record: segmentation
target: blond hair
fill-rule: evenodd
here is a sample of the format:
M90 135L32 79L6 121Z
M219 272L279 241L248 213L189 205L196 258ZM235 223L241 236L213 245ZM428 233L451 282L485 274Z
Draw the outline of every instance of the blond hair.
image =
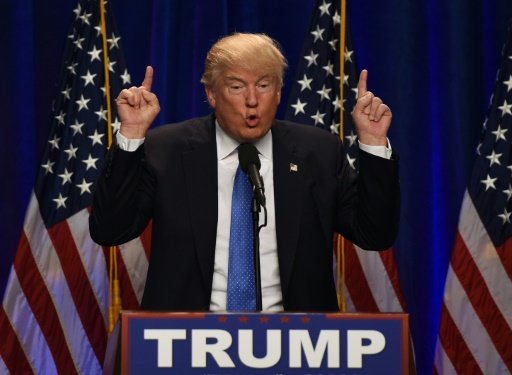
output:
M269 74L276 78L282 86L284 73L287 66L287 62L281 51L279 44L271 38L264 34L235 33L220 39L212 46L207 55L205 62L205 68L200 82L207 86L213 86L220 74L231 67L239 67L260 73Z

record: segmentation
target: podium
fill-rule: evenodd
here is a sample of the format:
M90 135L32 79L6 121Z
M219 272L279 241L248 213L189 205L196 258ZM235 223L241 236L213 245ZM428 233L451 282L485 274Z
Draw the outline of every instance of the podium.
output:
M299 374L322 375L374 374L385 375L409 374L409 334L408 315L401 313L364 314L360 313L245 313L177 313L130 311L122 311L121 316L121 374L217 374L267 374L278 375Z

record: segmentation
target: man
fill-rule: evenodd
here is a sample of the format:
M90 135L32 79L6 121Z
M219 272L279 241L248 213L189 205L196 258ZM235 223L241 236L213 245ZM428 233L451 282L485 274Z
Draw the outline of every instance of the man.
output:
M382 250L392 245L398 228L399 202L398 163L392 158L386 135L391 121L391 111L381 100L366 90L367 71L362 71L358 87L359 98L353 116L360 143L360 171L358 175L348 166L340 138L316 128L274 120L280 98L286 61L274 40L262 34L233 34L218 41L208 53L202 78L208 101L215 112L210 116L148 130L159 111L159 102L151 90L153 70L148 66L142 86L122 91L116 101L122 126L116 136L117 143L108 154L105 167L96 188L90 222L91 237L102 245L120 244L138 236L152 219L152 248L142 308L157 310L227 310L229 273L230 227L236 223L231 220L231 199L238 162L237 147L243 143L255 144L261 161L261 173L265 187L268 224L260 232L260 247L262 303L263 311L334 311L338 309L332 269L332 232L337 231L364 248Z

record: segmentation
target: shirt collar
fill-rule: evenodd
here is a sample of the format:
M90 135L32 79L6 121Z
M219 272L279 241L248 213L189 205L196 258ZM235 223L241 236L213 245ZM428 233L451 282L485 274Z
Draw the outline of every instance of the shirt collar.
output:
M218 123L217 119L215 122L216 126L217 159L222 160L234 153L236 149L240 143L229 136L222 128ZM253 143L255 147L256 147L260 155L269 160L273 159L272 158L272 139L271 130L260 139Z

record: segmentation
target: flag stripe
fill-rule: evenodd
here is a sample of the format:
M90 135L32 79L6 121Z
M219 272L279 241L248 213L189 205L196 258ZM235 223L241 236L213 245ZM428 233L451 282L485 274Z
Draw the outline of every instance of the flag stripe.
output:
M512 364L512 353L510 350L510 343L512 343L512 331L496 305L484 281L478 268L460 236L461 235L457 235L456 242L454 249L454 255L451 261L451 266L470 300L475 312L488 333L497 350L506 363Z
M149 259L150 257L151 240L152 226L152 221L150 221L148 225L141 235L140 234L140 239L142 243L143 247L144 250L146 254L146 258Z
M120 251L123 262L123 266L125 267L125 273L129 278L129 282L132 288L132 292L137 300L133 301L140 304L144 288L147 272L149 265L147 253L145 252L145 248L140 238L137 238L127 243L120 246Z
M449 298L445 295L444 305L448 314L450 315L460 334L464 343L468 348L482 370L486 374L501 374L507 372L506 367L497 351L493 342L487 331L480 320L479 317L465 291L463 286L454 271L450 264L446 286L451 292ZM452 354L455 355L454 368L462 367L468 371L472 370L467 363L468 359L462 356L460 351L456 351ZM451 340L454 338L446 335L446 338ZM445 345L445 341L440 338L442 344ZM464 374L472 372L461 372Z
M18 373L29 374L34 372L28 361L22 346L8 318L3 306L0 309L0 329L2 333L2 339L0 343L0 359L3 363L0 367L0 373L9 373L1 370L3 365L9 372L14 374ZM30 323L29 321L24 321L25 324ZM54 372L56 372L54 366L53 368ZM13 271L10 275L14 275ZM51 358L51 354L47 356ZM26 301L23 302L25 305Z
M345 249L346 271L346 275L345 277L347 288L350 294L354 305L357 311L362 312L378 312L378 306L374 299L372 292L356 252L354 245L350 242L346 241Z
M438 339L436 345L435 357L434 359L435 363L442 363L442 367L440 367L439 372L435 366L433 370L433 375L458 375L452 364L449 358L443 348Z
M101 246L94 243L90 237L88 231L84 231L84 223L88 223L89 211L84 209L67 219L67 223L72 236L73 240L76 245L85 273L85 275L88 279L96 300L96 304L101 311L105 327L108 319L108 313L105 307L108 306L108 276L106 272L100 272L97 270L106 270L106 263L104 254Z
M438 365L437 369L440 374L446 374L445 367L450 367L455 368L456 373L461 374L472 374L477 375L483 373L465 342L455 323L447 309L445 304L443 304L439 329L442 334L439 335L439 340L448 358L453 358L457 355L458 359L455 363L449 362L452 366L448 366L448 362L442 361L442 357L437 359L443 363L442 367Z
M486 230L481 221L470 196L466 193L462 204L459 231L464 246L463 251L470 251L466 256L470 258L478 272L475 276L482 277L485 281L480 281L487 286L489 292L493 297L494 302L498 305L503 317L507 320L508 325L512 325L512 291L512 283L505 269L506 265L502 263L490 238ZM455 249L452 257L461 258ZM479 287L479 283L472 283L477 287Z
M59 321L59 316L55 308L52 297L46 287L30 248L30 245L25 235L22 235L15 259L14 264L14 268L19 278L19 282L25 296L44 336L54 359L57 370L60 373L70 374L77 373L72 356L67 345L61 345L67 341ZM15 327L24 330L22 336L29 334L28 327L21 327Z
M399 312L402 311L402 307L394 290L394 287L389 276L389 272L386 268L381 256L380 252L369 252L358 247L359 246L354 246L355 251L364 274L376 305L377 305L377 311ZM374 274L385 276L379 279L367 276ZM391 250L387 250L389 253Z
M387 250L378 253L386 271L388 279L391 284L392 289L388 288L387 290L388 292L392 290L394 294L391 292L389 297L392 301L396 301L393 307L395 312L405 311L405 300L400 287L398 270L396 264L393 251L391 248ZM380 311L386 311L388 310L382 309Z
M87 326L83 327L74 303L71 303L74 299L67 283L61 263L49 236L49 232L42 222L36 197L32 195L24 228L29 247L37 264L41 279L42 286L47 288L48 298L35 301L37 305L30 303L32 309L37 320L45 322L36 311L36 309L44 312L45 308L50 308L55 313L54 322L64 334L66 340L57 345L62 336L55 340L57 350L64 346L70 350L74 363L83 370L101 368L100 363L88 341L83 339L87 336ZM29 274L30 268L19 267L16 272ZM43 329L46 337L50 334ZM28 280L30 275L24 275Z
M48 229L48 233L53 243L56 252L60 260L63 272L65 276L70 293L83 326L91 329L86 329L86 334L100 363L103 363L106 344L106 338L105 321L85 272L74 241L66 221L63 221Z

